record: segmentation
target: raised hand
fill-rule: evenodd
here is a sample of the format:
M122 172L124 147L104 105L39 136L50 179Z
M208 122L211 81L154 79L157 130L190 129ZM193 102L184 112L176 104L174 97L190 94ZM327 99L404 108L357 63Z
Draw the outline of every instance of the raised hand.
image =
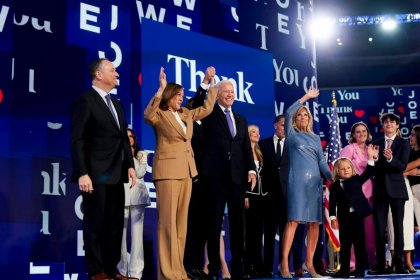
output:
M379 146L375 146L371 144L369 144L367 148L368 148L368 159L373 160L373 159L377 159L379 155Z
M160 68L159 79L160 89L164 90L165 89L167 84L166 75L164 71L164 68L162 67Z
M308 91L305 94L305 95L300 98L300 100L301 104L305 103L308 100L317 97L319 94L319 89L311 87L310 87Z
M308 95L309 98L314 98L318 96L319 94L319 89L311 87L310 87L307 93L305 94Z

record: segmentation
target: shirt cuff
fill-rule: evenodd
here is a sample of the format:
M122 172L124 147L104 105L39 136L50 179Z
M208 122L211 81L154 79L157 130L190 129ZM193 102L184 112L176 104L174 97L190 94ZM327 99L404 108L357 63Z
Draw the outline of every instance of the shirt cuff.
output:
M250 170L249 172L248 170L248 174L252 174L256 175L256 171L252 170Z

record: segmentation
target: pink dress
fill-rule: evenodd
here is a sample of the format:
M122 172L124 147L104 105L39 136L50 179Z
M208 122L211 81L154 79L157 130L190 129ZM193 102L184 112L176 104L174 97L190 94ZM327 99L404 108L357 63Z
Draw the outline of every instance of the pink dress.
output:
M356 170L356 174L361 174L366 169L368 157L366 148L363 152L360 148L357 143L352 143L343 148L339 155L342 157L346 157L350 159L354 165ZM373 218L373 214L365 218L365 238L366 248L368 256L368 265L371 267L376 264L375 250L374 225ZM370 179L364 183L362 187L364 195L368 200L372 208L372 199L373 187L372 180Z

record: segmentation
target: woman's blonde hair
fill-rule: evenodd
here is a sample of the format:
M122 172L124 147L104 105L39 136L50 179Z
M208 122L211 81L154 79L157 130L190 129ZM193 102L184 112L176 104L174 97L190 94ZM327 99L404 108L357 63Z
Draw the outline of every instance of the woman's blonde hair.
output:
M308 132L313 134L313 118L311 113L309 109L305 106L300 106L296 111L293 116L293 120L292 125L296 130L301 131ZM298 128L296 124L296 118L300 111L301 111L304 110L307 112L309 118L308 125L303 129Z
M255 153L259 162L261 167L262 167L263 163L263 156L260 148L257 142L255 145ZM257 129L259 132L259 127L256 125L248 125L248 134L250 134L250 133L253 129Z
M356 173L354 165L350 159L345 157L340 157L342 158L338 158L334 163L333 170L333 180L336 181L340 179L339 174L340 165L345 162L349 163L352 169L352 174L353 176L357 174Z

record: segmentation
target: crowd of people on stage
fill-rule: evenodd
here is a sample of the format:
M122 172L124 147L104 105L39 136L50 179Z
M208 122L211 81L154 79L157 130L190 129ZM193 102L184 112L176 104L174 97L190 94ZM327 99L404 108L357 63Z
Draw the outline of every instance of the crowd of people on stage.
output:
M366 123L358 122L351 127L349 142L341 151L331 171L327 164L319 136L313 130L313 117L305 102L319 96L319 89L311 88L288 108L285 114L274 117L273 135L261 140L258 124L248 125L246 118L232 109L235 98L234 85L228 79L215 83L216 68L210 66L206 70L202 81L195 95L183 107L184 91L182 85L167 82L165 71L161 67L158 78L159 87L144 110L144 120L155 129L156 148L153 160L152 176L157 196L157 280L199 280L271 278L276 274L281 278L303 277L305 272L314 279L326 276L321 260L324 211L324 183L330 183L329 212L332 228L338 230L341 245L339 270L329 276L337 278L364 277L366 272L371 275L416 273L413 260L415 222L420 223L420 124L413 126L408 141L400 136L400 117L392 112L381 115L383 137L373 140ZM144 271L143 226L145 208L151 203L143 178L146 172L148 154L141 149L135 132L128 128L121 102L109 94L118 84L118 74L113 64L104 58L93 61L89 69L92 87L74 103L71 114L71 154L73 165L72 181L78 184L83 198L83 236L88 279L141 279ZM228 224L230 256L226 261L222 231L223 224ZM386 260L386 244L391 253L391 260ZM276 235L281 240L276 250ZM279 263L274 263L276 253Z

